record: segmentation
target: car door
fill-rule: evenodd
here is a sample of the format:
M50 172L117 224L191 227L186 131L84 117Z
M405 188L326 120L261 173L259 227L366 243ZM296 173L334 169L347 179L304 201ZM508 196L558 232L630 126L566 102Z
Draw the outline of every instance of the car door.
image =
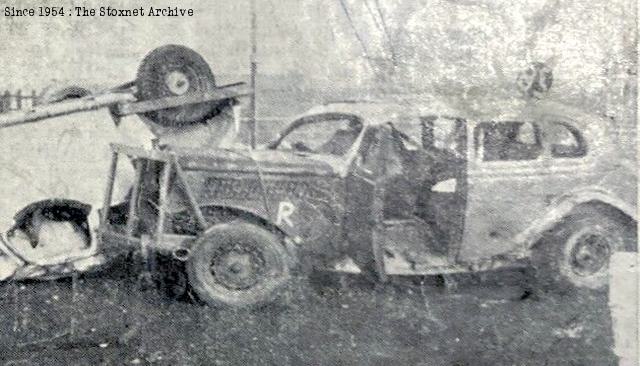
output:
M545 157L539 121L524 119L482 122L474 126L468 140L469 145L468 184L468 196L463 243L459 255L460 261L471 261L509 254L519 250L515 242L516 235L522 232L545 206L544 199L546 192L545 181L550 173L548 161Z
M414 212L415 216L423 221L421 225L429 228L432 233L431 237L434 242L429 247L439 254L447 254L452 260L455 256L462 241L462 232L464 225L464 215L466 211L467 182L466 175L467 126L465 120L457 117L427 115L419 118L413 130L405 127L406 125L398 124L398 128L414 142L407 145L406 150L411 150L412 161L407 171L410 180L416 180L417 186ZM404 137L397 140L405 141ZM417 148L410 147L417 144Z

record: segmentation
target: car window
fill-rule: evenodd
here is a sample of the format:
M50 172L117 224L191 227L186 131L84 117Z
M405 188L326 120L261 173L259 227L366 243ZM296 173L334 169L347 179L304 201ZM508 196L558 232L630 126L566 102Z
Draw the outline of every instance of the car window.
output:
M459 124L464 123L463 121L457 118L445 117L432 115L420 117L418 121L409 121L399 122L393 125L408 138L402 139L407 150L414 150L418 148L434 148L447 151L456 155L462 155L462 149L459 145ZM408 140L409 143L404 142Z
M585 156L587 149L586 144L582 135L575 127L563 122L554 122L549 124L545 130L545 139L550 147L552 157L567 158L575 158Z
M478 154L481 160L486 161L504 161L527 160L534 160L541 156L542 150L542 145L540 139L540 134L538 125L530 122L508 121L503 122L486 122L479 124L476 128L475 135L476 145L478 149Z
M332 116L320 119L314 119L307 122L303 121L300 125L295 128L290 130L279 142L277 148L281 150L292 150L296 151L341 156L345 155L349 149L353 144L362 130L362 124L359 119L345 116L341 117Z
M444 151L459 157L463 156L464 153L461 145L462 141L460 140L462 131L461 126L466 122L459 118L441 116L432 121L433 147L440 150ZM429 124L425 124L425 129L429 128Z

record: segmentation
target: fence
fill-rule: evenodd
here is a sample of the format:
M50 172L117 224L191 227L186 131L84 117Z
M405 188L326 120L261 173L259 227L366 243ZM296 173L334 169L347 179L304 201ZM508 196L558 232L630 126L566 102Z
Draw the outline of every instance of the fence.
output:
M16 110L26 109L38 104L38 97L35 90L33 90L28 94L23 94L22 90L18 90L14 93L12 93L8 90L6 90L0 94L0 113L5 113Z

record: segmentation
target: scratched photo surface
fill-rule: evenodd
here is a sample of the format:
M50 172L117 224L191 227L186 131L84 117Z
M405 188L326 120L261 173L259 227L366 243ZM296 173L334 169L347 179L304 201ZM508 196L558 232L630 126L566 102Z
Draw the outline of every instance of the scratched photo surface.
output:
M627 0L562 1L556 0L240 0L236 1L0 0L0 361L4 365L406 365L437 366L512 365L638 365L637 178L637 1Z

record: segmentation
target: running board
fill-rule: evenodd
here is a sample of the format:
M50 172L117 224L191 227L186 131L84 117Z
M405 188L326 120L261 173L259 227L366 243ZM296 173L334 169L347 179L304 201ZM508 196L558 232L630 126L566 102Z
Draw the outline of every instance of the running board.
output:
M404 259L400 256L392 253L386 250L384 257L384 266L385 274L390 275L433 275L459 273L481 272L505 268L522 268L526 267L526 263L517 259L489 259L472 263L451 263L447 261L446 257L440 256L434 256L425 261L417 262L411 262ZM344 257L324 269L333 272L359 274L361 270L350 257Z

